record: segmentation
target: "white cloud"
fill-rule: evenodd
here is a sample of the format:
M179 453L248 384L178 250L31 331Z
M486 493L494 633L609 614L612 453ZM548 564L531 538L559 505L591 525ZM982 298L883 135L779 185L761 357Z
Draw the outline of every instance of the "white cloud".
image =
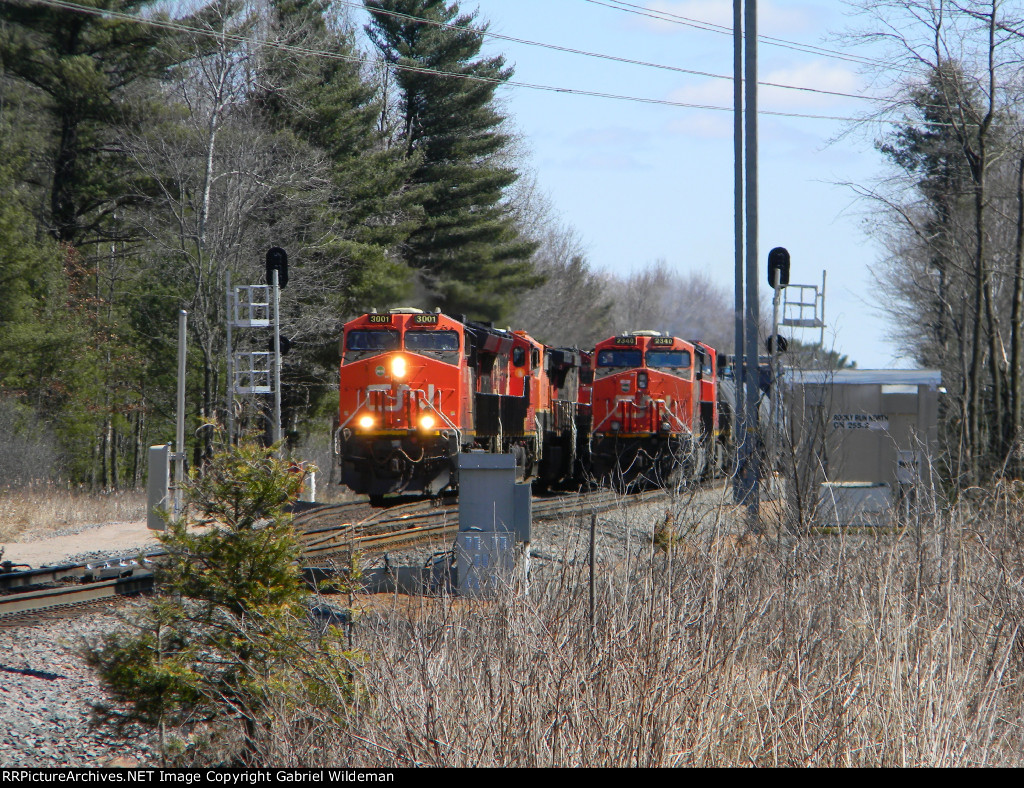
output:
M761 109L778 111L834 109L855 100L816 91L828 91L857 95L863 92L863 83L857 73L843 66L817 59L803 64L761 72L759 82L805 88L809 90L798 90L762 85L758 92L758 104ZM731 107L733 99L733 84L731 80L719 79L703 79L674 90L668 96L669 100L678 102Z
M759 79L763 82L805 88L810 90L797 90L763 86L760 91L761 100L765 108L778 109L800 109L831 108L848 103L854 99L813 91L827 91L857 95L863 93L863 81L856 73L845 66L822 60L816 60L792 67L777 69L762 74Z

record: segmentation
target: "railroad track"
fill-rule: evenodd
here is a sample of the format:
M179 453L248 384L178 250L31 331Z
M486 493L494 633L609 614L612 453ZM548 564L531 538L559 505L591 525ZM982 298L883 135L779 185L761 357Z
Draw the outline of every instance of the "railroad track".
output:
M304 564L310 568L348 559L355 550L365 553L379 553L424 543L453 542L458 529L457 502L418 501L374 510L361 503L337 504L306 508L295 514L294 522L303 551ZM158 551L139 557L119 556L79 565L71 564L24 571L0 573L0 627L15 625L42 611L83 605L148 591L153 588L153 564L162 554ZM587 494L532 499L533 520L537 522L575 514L600 513L626 505L649 503L669 496L658 490L627 498L604 490Z

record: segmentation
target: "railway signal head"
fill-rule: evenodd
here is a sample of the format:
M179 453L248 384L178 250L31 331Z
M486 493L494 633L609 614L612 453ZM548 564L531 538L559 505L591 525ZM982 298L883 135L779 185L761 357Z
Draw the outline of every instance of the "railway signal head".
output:
M789 282L790 264L790 253L783 247L776 247L769 252L768 259L768 280L771 287L775 288L775 272L779 271L779 286L782 287L788 286Z
M272 284L273 280L273 271L278 271L278 284L281 289L285 288L288 280L288 258L286 252L282 247L270 247L266 254L266 278L267 284Z

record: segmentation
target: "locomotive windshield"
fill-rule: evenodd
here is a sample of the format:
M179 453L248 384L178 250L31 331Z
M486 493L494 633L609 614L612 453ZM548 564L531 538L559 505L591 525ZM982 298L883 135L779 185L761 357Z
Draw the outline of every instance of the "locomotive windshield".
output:
M646 355L647 367L686 369L690 368L691 364L691 356L689 352L681 350L648 350Z
M598 367L638 367L642 366L642 354L640 349L620 349L619 348L601 350L598 355L597 362Z
M407 331L405 338L405 349L413 352L430 351L435 351L439 352L459 350L459 340L458 333L454 331Z
M387 329L375 329L371 330L350 330L346 337L346 351L363 356L399 349L400 341L400 335L398 331Z
M450 330L408 330L405 334L405 349L411 352L437 359L445 363L454 364L458 363L458 354L460 343L458 332Z

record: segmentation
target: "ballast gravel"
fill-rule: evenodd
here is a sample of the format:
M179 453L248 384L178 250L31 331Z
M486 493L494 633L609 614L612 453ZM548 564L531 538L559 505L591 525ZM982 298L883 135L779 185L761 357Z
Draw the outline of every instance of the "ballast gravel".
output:
M95 637L118 626L119 617L107 607L102 610L15 628L0 628L0 767L85 767L154 765L157 761L155 745L145 733L122 740L90 725L91 705L105 696L98 680L80 655L85 639Z

